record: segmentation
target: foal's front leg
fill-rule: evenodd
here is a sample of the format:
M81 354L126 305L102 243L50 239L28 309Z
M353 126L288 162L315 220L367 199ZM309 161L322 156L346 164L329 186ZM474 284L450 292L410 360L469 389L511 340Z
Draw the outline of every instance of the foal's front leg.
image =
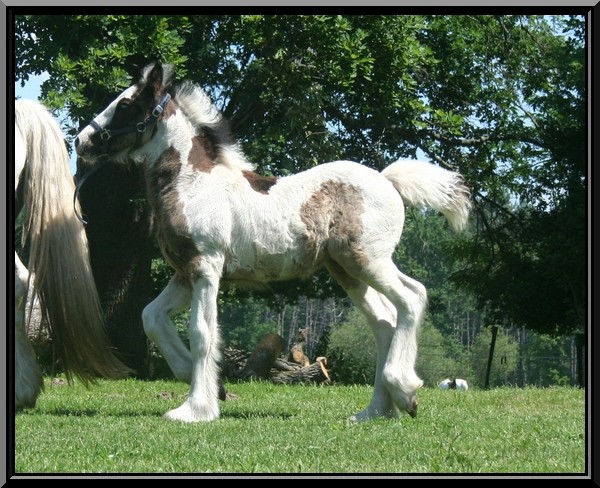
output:
M210 421L219 417L218 397L219 393L219 371L218 364L220 356L219 343L219 331L217 321L217 302L218 288L220 276L218 272L206 271L193 287L191 314L189 329L189 339L192 358L192 373L190 394L183 405L166 413L164 417L168 419L187 422Z
M183 382L190 384L192 376L192 358L189 350L180 337L170 317L179 312L186 309L190 306L190 291L184 280L180 276L175 275L164 290L160 293L158 297L145 307L142 313L144 331L149 339L155 343L176 377Z

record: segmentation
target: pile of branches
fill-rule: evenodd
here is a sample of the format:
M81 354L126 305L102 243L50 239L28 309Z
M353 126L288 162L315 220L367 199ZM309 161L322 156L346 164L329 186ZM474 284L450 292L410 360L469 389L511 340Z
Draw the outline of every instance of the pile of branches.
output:
M224 349L221 364L221 373L223 378L232 381L255 379L266 379L278 384L290 384L331 383L326 358L321 356L311 362L304 354L301 346L302 342L296 342L287 354L283 354L284 342L280 335L271 333L264 336L254 350L250 352L230 347Z

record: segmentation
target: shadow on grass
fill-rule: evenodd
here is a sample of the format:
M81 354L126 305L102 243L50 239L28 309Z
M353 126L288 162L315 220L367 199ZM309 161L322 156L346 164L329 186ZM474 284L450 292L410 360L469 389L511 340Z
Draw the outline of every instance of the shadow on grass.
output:
M248 419L275 419L286 420L296 416L290 413L278 412L275 413L266 411L259 411L243 412L237 411L239 412L229 412L222 414L220 418L223 419L250 420Z
M55 408L57 409L39 410L32 409L19 412L20 415L29 415L33 416L38 415L46 415L60 417L139 417L154 416L155 412L150 412L132 411L108 412L99 409L63 408ZM160 415L159 411L156 415Z
M121 410L117 412L110 412L100 409L62 408L57 408L48 410L30 409L24 410L18 413L20 415L28 415L32 416L39 415L46 415L60 417L155 417L160 418L165 412L164 410L132 411ZM281 412L259 411L237 411L232 412L221 413L220 419L226 420L227 419L243 420L256 419L275 419L286 420L295 416L291 413Z

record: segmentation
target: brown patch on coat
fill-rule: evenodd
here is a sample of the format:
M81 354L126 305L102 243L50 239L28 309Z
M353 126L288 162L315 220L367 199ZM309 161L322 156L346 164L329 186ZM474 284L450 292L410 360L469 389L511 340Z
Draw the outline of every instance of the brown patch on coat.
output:
M199 172L210 173L215 166L215 161L217 154L217 149L212 142L206 135L201 134L192 138L192 147L188 156L188 161L193 168Z
M188 287L198 278L201 256L192 239L183 211L176 185L181 167L179 152L173 148L168 148L160 157L147 175L148 199L153 208L155 216L156 234L160 247L165 258L176 271L178 279Z
M362 225L363 201L360 191L355 187L339 181L330 180L323 183L320 189L312 195L308 201L301 207L301 218L306 226L306 254L314 256L314 262L321 262L328 256L346 268L362 268L366 265L368 260L360 246L360 238L362 234Z
M252 189L259 193L266 194L268 193L272 186L276 184L278 179L277 177L265 177L251 171L244 170L242 173L244 177L249 183Z

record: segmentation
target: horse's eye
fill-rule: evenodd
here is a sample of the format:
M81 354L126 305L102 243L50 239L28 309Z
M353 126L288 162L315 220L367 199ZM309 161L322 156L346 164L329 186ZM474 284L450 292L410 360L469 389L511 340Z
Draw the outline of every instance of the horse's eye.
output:
M131 105L131 100L125 99L118 103L116 110L119 111L124 111L128 109Z

